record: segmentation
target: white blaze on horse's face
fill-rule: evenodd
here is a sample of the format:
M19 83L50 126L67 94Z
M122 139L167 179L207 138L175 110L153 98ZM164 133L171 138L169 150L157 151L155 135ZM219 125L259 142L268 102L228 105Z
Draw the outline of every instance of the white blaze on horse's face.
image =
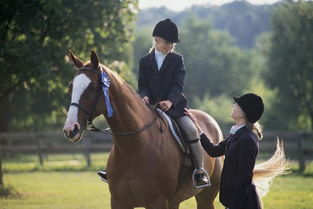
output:
M91 80L84 74L79 74L74 78L72 92L71 103L79 103L81 96L85 90L91 82ZM78 107L74 106L70 106L69 110L67 114L67 118L63 129L67 136L68 136L72 135L70 133L75 129L75 125L80 130L80 126L78 122ZM76 142L80 137L80 133L79 132L74 136L69 140Z

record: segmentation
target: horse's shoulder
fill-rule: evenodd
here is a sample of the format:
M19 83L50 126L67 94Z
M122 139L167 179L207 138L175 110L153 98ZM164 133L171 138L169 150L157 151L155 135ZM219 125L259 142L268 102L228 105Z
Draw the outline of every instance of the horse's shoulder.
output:
M190 111L196 116L197 120L204 122L212 123L214 121L216 120L212 117L212 116L205 112L201 110L195 109L191 109Z

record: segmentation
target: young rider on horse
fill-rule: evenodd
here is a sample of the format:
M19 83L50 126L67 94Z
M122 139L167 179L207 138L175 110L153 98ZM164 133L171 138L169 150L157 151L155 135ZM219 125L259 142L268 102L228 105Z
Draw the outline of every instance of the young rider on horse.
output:
M263 114L264 108L262 98L251 92L240 97L234 97L235 105L234 103L231 115L236 125L232 126L230 132L230 136L218 144L212 144L208 138L203 132L198 124L196 119L190 111L186 109L185 113L190 116L195 123L200 134L202 146L211 157L217 157L225 155L225 159L220 184L220 202L228 209L260 209L261 205L255 186L252 181L254 167L259 147L259 141L262 137L262 131L257 122Z
M196 127L190 117L185 115L184 110L187 106L187 101L183 93L185 74L185 68L182 56L173 52L175 43L179 43L178 34L178 30L176 24L169 19L165 19L157 23L152 33L154 45L149 54L141 58L139 68L139 74L138 89L143 101L147 104L155 104L173 118L185 132L189 141L191 151L195 169L194 175L195 183L195 188L201 188L209 185L209 178L203 167L203 163L200 140ZM103 178L106 178L105 172L100 171L98 174Z

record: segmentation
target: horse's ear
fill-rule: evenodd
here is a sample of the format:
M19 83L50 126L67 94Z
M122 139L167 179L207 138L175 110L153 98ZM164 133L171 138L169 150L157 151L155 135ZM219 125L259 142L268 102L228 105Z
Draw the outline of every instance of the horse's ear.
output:
M78 68L82 67L83 66L83 62L77 57L73 54L71 50L70 49L68 54L74 65Z
M98 68L99 66L99 60L97 55L95 51L93 50L91 50L91 54L90 58L91 62L95 68Z

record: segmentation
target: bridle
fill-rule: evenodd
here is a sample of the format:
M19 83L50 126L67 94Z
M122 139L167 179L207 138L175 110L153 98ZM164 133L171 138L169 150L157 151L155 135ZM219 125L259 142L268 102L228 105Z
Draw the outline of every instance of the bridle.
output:
M159 114L156 115L158 116L154 118L153 121L148 124L145 125L141 128L137 130L125 132L114 132L114 133L109 129L111 128L104 129L100 129L94 126L92 120L94 113L95 108L97 104L101 94L101 88L98 88L95 101L93 105L91 110L89 110L80 104L78 103L71 103L70 106L75 106L87 115L87 126L86 130L89 131L101 132L107 134L118 136L133 135L141 132L151 127L158 119L163 120L163 122L165 122L161 116L160 118ZM89 67L82 67L78 68L78 71L87 71L97 74L98 79L100 84L103 85L100 78L101 78L101 67L99 64L100 71L93 69L95 68ZM164 131L162 127L160 121L160 130L163 134ZM151 108L155 110L156 107L151 105L147 105Z
M94 112L95 107L98 102L101 92L101 88L98 88L95 101L93 105L91 110L89 110L80 104L78 103L71 103L70 106L74 106L81 110L83 112L87 115L87 125L93 125L92 120ZM97 75L99 79L100 74L99 72L91 67L81 67L77 70L80 71L87 71L87 70L96 74L98 74Z

